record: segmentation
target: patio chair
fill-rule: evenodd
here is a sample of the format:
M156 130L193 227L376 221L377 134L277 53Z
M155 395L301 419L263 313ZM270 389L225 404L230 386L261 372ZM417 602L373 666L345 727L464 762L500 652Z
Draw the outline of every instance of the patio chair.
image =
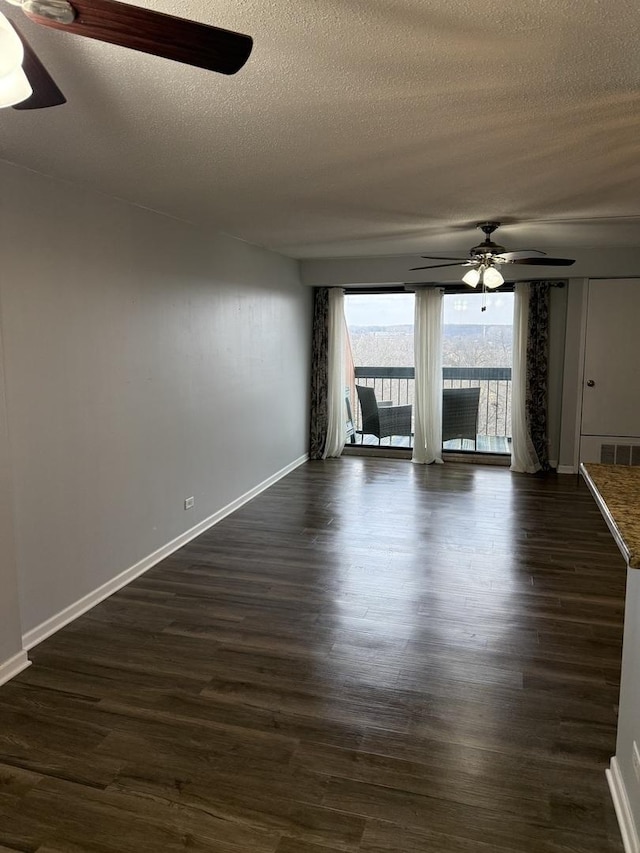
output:
M346 419L346 438L349 439L352 444L356 442L355 433L355 428L351 406L350 394L350 390L347 386L345 389L345 403L347 416Z
M379 405L373 388L369 387L356 385L356 389L361 407L362 417L361 443L363 443L365 434L377 436L380 445L381 438L395 436L412 436L411 427L412 405L397 406L389 405Z
M474 451L476 447L480 388L457 388L443 390L442 439L443 443L453 439L460 439L462 449L462 440L469 439L474 442Z

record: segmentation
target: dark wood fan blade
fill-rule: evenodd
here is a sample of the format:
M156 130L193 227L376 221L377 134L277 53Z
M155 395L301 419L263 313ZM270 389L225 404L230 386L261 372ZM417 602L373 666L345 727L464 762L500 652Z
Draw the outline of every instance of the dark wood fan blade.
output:
M541 258L527 257L511 260L508 263L518 264L535 265L568 266L574 264L576 260L563 258L551 258L547 257Z
M250 36L111 0L73 0L72 5L77 14L75 20L68 24L62 24L26 11L29 18L42 25L125 47L224 74L234 74L245 64L252 50L253 41Z
M544 256L547 254L540 250L517 250L500 253L498 257L507 260L507 261L522 257L530 257L533 255Z
M14 28L18 34L24 46L24 52L23 69L34 93L27 100L13 106L17 110L27 110L44 108L66 104L66 98L56 84L29 44L25 37L14 23Z
M410 271L422 270L427 269L436 269L455 266L459 266L462 264L459 262L454 262L456 263L443 264L426 266L414 268L410 268Z
M451 261L466 262L468 259L468 257L462 258L458 258L449 256L429 255L424 255L419 257L427 259L431 259Z

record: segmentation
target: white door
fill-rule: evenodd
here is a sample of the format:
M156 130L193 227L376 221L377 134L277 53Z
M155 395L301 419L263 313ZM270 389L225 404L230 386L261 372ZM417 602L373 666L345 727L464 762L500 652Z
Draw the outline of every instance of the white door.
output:
M589 284L581 435L616 436L640 436L640 279L593 280Z

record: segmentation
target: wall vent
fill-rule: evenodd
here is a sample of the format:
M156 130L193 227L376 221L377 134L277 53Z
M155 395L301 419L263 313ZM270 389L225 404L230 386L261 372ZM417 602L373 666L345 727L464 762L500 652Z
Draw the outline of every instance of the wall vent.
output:
M640 445L620 444L602 444L600 450L600 463L607 464L640 466Z

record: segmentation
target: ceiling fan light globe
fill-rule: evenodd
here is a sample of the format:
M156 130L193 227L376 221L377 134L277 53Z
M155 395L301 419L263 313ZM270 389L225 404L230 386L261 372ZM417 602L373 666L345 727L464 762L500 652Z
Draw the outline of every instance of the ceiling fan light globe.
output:
M481 276L479 268L472 268L462 277L462 281L466 284L472 287L477 287Z
M494 267L489 267L484 274L484 284L486 288L493 289L500 287L504 283L504 279L499 270Z
M9 21L1 12L0 15L0 79L13 73L15 69L20 67L24 59L24 48L21 40Z
M23 102L30 98L33 93L31 86L22 68L18 66L13 73L0 78L0 108L10 107Z

